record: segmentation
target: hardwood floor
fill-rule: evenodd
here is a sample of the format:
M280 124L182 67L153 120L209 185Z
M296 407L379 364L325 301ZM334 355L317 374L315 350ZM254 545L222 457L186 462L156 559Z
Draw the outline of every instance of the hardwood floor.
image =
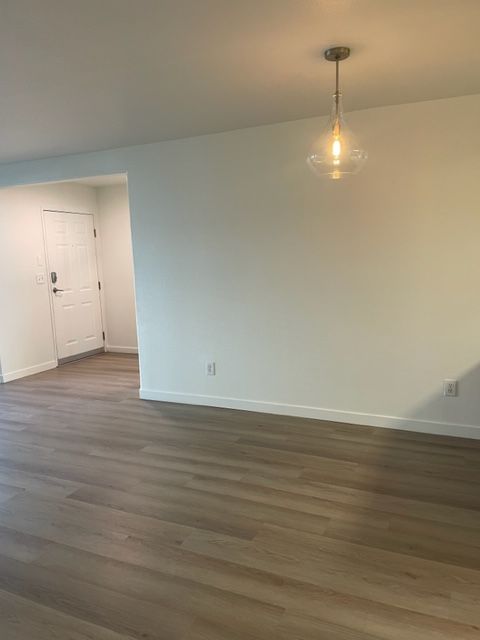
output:
M5 640L380 640L480 640L480 442L253 413L141 401L137 399L138 375L136 357L104 354L0 387L0 639Z

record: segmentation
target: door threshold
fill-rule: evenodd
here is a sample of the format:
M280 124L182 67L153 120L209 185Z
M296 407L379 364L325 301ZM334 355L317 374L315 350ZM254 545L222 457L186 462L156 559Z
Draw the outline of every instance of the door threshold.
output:
M105 348L101 347L96 349L70 356L58 359L58 366L65 364L78 360L96 355L103 353L105 353Z

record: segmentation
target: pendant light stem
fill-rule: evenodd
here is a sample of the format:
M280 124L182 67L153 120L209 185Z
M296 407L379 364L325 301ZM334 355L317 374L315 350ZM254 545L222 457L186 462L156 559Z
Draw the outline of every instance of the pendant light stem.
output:
M338 136L340 133L340 125L339 116L340 102L339 79L339 65L340 61L338 57L335 59L336 69L336 85L334 97L335 105L334 133Z
M335 119L338 123L340 112L340 101L339 78L339 63L350 56L350 48L343 46L330 47L324 51L324 58L330 62L335 62L336 66L336 88L334 96L335 112Z
M339 61L338 59L334 62L336 62L336 86L335 95L336 117L338 120L339 110Z

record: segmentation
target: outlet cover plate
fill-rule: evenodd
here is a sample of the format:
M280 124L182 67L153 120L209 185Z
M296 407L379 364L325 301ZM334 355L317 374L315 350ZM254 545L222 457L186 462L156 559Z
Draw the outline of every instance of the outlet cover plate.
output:
M216 365L215 361L206 361L205 366L205 371L206 375L211 376L215 376L216 374Z
M454 379L445 379L444 382L444 396L449 397L454 397L458 395L458 381Z

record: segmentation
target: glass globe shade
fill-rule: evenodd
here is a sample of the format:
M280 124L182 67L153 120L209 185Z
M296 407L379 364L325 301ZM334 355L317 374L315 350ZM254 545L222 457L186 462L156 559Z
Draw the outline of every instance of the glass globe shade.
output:
M359 146L358 142L350 129L346 124L343 115L341 94L335 93L334 98L332 112L328 125L313 145L307 158L308 165L316 175L323 176L333 179L339 179L348 175L357 173L364 165L368 156L367 152Z

